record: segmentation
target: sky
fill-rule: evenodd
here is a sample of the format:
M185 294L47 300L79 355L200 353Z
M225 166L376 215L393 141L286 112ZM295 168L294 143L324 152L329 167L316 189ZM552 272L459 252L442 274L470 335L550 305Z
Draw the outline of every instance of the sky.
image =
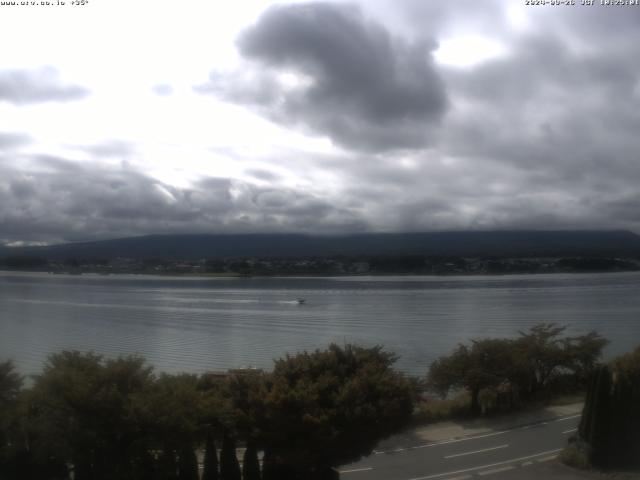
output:
M625 229L640 232L640 6L626 5L527 5L525 0L364 0L323 2L247 0L220 3L209 0L90 0L84 2L19 2L0 6L0 205L0 244L21 245L113 238L145 234L289 232L319 234L420 231L546 229Z

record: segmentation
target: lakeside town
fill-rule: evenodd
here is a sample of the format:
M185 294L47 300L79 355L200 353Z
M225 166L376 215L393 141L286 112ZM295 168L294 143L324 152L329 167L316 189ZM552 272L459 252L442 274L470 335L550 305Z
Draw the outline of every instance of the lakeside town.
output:
M155 258L142 259L138 258L117 257L112 259L102 258L69 258L62 260L50 260L40 257L20 256L0 258L0 269L50 272L54 274L81 274L85 273L110 274L202 275L219 276L313 276L370 275L466 275L605 272L640 271L640 257L601 257L597 256L512 258L404 255L392 256L374 256L284 257L241 257L186 260Z

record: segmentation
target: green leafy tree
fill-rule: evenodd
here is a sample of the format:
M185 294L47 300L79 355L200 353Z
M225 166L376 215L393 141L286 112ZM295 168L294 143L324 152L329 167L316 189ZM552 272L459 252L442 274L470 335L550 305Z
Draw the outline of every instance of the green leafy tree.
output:
M42 374L35 381L30 407L36 412L32 424L37 426L34 435L41 451L67 460L73 464L76 478L107 479L125 479L134 478L135 467L147 453L147 434L136 412L136 405L139 397L144 397L153 380L152 370L140 357L127 357L105 361L100 356L75 352L64 352L50 356Z
M219 390L222 399L222 403L219 408L220 416L220 422L225 430L231 435L242 439L246 442L254 442L260 435L266 419L266 407L264 399L267 393L268 376L260 370L241 370L232 372L220 385Z
M379 440L399 430L409 421L413 409L414 391L411 383L401 374L391 368L397 357L379 347L365 348L352 345L340 346L333 344L327 350L301 353L277 360L269 382L269 389L266 399L267 419L261 441L265 449L264 479L272 478L277 474L282 478L314 479L334 476L333 467L354 461L371 452Z
M23 379L15 370L15 366L12 361L7 361L3 362L0 362L0 406L4 409L15 401L22 387Z
M18 441L16 418L18 411L18 397L22 388L23 380L21 376L16 372L14 364L10 361L0 362L0 479L4 476L14 475L19 452L13 445Z
M568 362L566 366L582 382L586 382L591 374L597 366L601 358L603 349L610 342L595 331L591 331L584 335L566 339L563 346L568 355Z
M631 352L620 356L613 360L612 364L615 371L619 372L627 378L634 385L640 386L640 345Z
M470 413L475 415L481 412L479 397L482 389L495 388L505 382L517 377L517 364L515 345L513 341L506 339L485 339L472 341L470 346L460 344L450 355L441 357L432 363L427 378L427 385L433 390L445 396L453 389L466 389L471 395Z
M532 394L544 387L552 375L558 368L567 366L571 359L560 336L567 328L551 323L542 323L532 327L528 332L521 332L518 344L522 358L526 359L527 366L526 370L528 375L526 389L528 393Z
M463 389L467 390L471 396L470 412L475 415L481 412L480 395L481 391L491 391L501 387L509 393L509 405L514 405L514 394L531 397L540 392L548 392L550 380L561 374L572 375L575 384L585 386L590 372L595 368L607 341L595 332L575 337L561 337L566 328L549 323L543 323L535 326L526 332L520 332L520 337L516 339L492 339L472 340L470 345L460 344L451 354L438 358L430 367L427 377L427 386L444 397L452 390Z
M555 376L563 372L573 374L578 383L586 386L587 379L601 358L603 348L609 342L594 331L578 337L561 337L567 327L551 323L543 323L536 325L526 332L520 332L520 337L517 341L520 359L523 363L524 369L520 377L523 390L531 396L547 388L550 380Z
M175 479L179 472L181 479L191 474L189 463L193 461L192 455L195 447L201 440L204 431L203 422L204 415L203 406L203 393L198 389L199 381L197 375L181 374L175 375L161 374L155 381L144 397L136 404L138 417L142 419L142 423L149 436L148 448L162 452L158 466L160 478Z

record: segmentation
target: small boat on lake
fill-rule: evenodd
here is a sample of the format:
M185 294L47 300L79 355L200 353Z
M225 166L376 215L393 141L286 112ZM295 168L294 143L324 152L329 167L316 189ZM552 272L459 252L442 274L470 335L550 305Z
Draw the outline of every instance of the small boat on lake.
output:
M306 299L302 298L299 298L296 300L299 305L302 305L306 303Z

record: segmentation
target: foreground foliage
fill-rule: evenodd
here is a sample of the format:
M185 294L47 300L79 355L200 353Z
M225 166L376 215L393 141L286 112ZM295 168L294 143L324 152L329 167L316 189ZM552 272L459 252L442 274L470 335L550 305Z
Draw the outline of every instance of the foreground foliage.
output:
M10 362L0 363L0 476L2 480L24 479L129 480L140 479L195 480L199 478L196 452L204 450L204 478L230 480L335 478L334 467L368 454L379 440L401 428L409 419L413 410L414 389L412 383L391 367L397 358L379 347L369 348L331 345L328 349L302 353L277 360L273 372L237 371L222 375L156 375L141 357L133 356L109 359L90 353L66 352L52 355L30 388L23 388L22 380ZM236 446L246 447L242 472L236 453ZM261 470L257 451L264 451L264 466ZM216 443L223 448L218 453Z
M263 443L268 446L268 461L288 467L278 478L294 478L298 479L331 478L332 467L354 461L371 452L380 439L390 435L409 422L413 409L413 388L408 380L391 369L396 357L378 347L369 349L347 345L344 349L333 344L328 350L289 356L276 362L266 400L267 417Z
M470 345L461 344L449 355L441 357L431 364L427 377L427 384L430 389L444 397L451 391L463 389L470 393L470 414L475 415L482 413L482 403L493 403L495 407L512 408L515 404L549 396L555 393L568 393L558 391L561 384L564 389L580 389L586 387L587 379L599 360L607 341L595 332L576 337L561 337L566 328L550 323L543 323L535 326L514 339L485 339L473 340ZM486 402L481 402L483 394Z
M640 346L632 352L617 358L609 366L604 365L597 369L592 375L577 437L572 447L586 458L589 464L602 469L610 469L634 467L640 467Z

